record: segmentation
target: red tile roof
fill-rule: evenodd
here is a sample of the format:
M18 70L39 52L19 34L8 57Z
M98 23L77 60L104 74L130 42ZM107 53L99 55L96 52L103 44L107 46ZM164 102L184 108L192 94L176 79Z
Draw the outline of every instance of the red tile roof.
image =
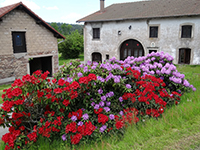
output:
M25 5L21 2L14 4L0 8L0 19L2 19L2 17L10 12L15 9L21 7L21 9L22 9L32 17L39 23L46 27L47 29L54 33L54 34L57 38L61 38L65 39L65 37L57 31L47 23L41 18L32 11Z
M79 20L76 22L89 22L110 21L122 20L137 19L144 19L172 17L193 16L200 15L200 0L151 0L147 1L143 1L135 2L124 3L114 4L109 6L105 8L103 12L98 11Z

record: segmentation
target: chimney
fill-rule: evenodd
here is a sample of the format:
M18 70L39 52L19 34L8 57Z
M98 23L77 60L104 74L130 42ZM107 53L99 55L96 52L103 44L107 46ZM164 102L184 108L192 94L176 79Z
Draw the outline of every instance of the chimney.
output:
M103 12L104 10L104 1L106 0L100 0L100 12Z

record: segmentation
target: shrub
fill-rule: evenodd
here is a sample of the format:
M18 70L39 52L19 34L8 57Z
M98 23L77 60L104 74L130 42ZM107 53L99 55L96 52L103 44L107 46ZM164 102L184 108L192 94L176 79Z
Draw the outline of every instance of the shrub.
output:
M162 115L167 105L178 104L181 94L176 91L178 86L177 85L174 92L166 87L166 83L162 79L155 76L149 75L135 66L128 62L130 58L123 62L112 59L108 62L102 64L89 62L85 65L73 62L69 65L65 65L56 75L52 80L47 79L48 71L42 74L41 71L37 71L30 75L23 76L22 80L18 79L13 83L11 88L4 90L5 94L2 95L4 102L0 112L1 118L1 126L11 126L8 133L1 138L6 144L6 149L12 148L13 149L27 148L37 141L38 137L42 137L53 140L62 139L64 143L75 145L84 142L89 142L109 133L121 133L126 126L132 123L136 123L143 117L158 117ZM142 64L140 61L135 64ZM182 83L181 87L185 85ZM10 119L10 112L12 115ZM174 82L170 80L168 82Z
M83 52L83 37L77 30L68 35L66 35L66 37L65 41L59 44L58 49L59 53L62 53L62 57L66 59L73 58L78 58L79 54Z

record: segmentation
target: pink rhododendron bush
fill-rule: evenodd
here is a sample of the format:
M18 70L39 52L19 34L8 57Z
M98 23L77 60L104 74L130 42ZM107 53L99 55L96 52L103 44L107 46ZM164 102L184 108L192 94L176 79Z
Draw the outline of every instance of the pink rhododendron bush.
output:
M136 123L144 117L160 117L167 107L176 104L180 103L181 95L185 92L189 92L196 89L184 78L184 75L178 72L172 62L173 58L167 54L161 53L153 53L143 57L136 58L130 57L123 61L119 61L114 58L110 59L109 62L99 63L95 62L93 63L89 62L84 65L76 61L62 67L52 80L48 79L48 72L42 73L39 71L34 72L33 75L25 75L20 79L16 79L10 88L3 91L5 92L2 96L4 102L0 112L0 126L9 127L9 133L4 134L2 139L6 144L6 149L26 149L31 146L35 146L39 137L46 138L52 140L61 140L64 144L73 145L77 145L82 143L86 143L99 138L103 135L112 134L116 133L121 134L125 127L132 123Z

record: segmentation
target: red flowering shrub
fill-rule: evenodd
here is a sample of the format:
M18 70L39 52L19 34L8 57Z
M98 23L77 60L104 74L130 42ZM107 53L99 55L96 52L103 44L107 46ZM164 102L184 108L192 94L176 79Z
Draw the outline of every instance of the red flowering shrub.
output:
M180 101L180 94L175 91L171 93L165 89L166 86L162 79L147 75L143 75L138 71L134 70L129 67L123 66L117 66L111 62L104 64L99 64L95 66L91 64L84 67L79 66L73 70L71 75L64 78L53 78L51 81L47 78L48 72L42 73L39 71L34 72L33 75L26 75L19 79L15 80L11 88L4 90L3 99L4 103L0 112L0 126L11 126L8 133L3 136L2 139L6 144L6 149L25 149L32 144L36 144L39 136L52 139L61 139L65 142L69 142L74 145L80 143L84 140L93 140L99 137L98 134L104 134L121 131L129 124L137 123L142 116L159 117L163 113L167 104L174 104ZM79 70L76 75L76 69ZM74 77L73 79L69 77Z

